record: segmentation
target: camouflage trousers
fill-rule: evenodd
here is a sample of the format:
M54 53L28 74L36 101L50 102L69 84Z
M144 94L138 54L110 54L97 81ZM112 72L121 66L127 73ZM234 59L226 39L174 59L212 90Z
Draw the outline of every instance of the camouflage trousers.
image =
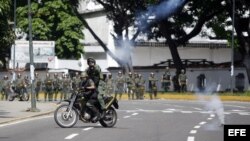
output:
M149 89L149 95L151 100L153 99L153 95L155 99L157 96L157 88L155 87L153 87Z

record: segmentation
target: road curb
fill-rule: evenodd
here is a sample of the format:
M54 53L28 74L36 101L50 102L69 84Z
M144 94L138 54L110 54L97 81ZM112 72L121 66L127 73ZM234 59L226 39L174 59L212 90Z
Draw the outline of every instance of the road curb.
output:
M33 118L43 116L48 115L54 112L56 110L54 109L55 110L50 110L46 112L32 112L35 114L32 115L19 117L11 119L6 121L2 121L2 123L0 120L0 127L2 125L11 123L19 121ZM54 105L56 108L58 104L54 104ZM24 110L27 112L31 112L32 111Z

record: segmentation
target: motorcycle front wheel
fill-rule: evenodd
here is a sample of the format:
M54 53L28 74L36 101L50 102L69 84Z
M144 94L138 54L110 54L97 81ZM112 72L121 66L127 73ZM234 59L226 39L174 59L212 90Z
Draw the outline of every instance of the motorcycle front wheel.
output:
M108 127L108 128L112 127L116 124L117 120L117 114L114 108L112 107L110 107L106 112L106 113L104 117L105 118L103 118L99 121L102 126L104 127Z
M65 128L69 128L74 126L77 122L79 117L77 112L73 107L70 111L69 106L69 104L64 104L62 105L61 105L55 110L54 115L54 119L55 121L60 127Z

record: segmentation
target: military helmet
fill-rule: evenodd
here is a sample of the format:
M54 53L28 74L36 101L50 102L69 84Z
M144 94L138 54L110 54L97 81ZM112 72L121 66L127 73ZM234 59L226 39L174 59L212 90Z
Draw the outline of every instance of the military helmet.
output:
M82 72L80 76L81 78L88 77L88 74L86 72Z
M186 71L183 69L181 69L181 72L184 73Z
M4 79L8 79L8 76L6 75L5 74Z
M90 57L87 59L87 62L88 66L91 62L95 64L96 64L96 62L94 58Z
M18 76L19 79L21 76L21 74L19 72L17 76Z
M154 76L154 73L152 72L149 74L152 76Z

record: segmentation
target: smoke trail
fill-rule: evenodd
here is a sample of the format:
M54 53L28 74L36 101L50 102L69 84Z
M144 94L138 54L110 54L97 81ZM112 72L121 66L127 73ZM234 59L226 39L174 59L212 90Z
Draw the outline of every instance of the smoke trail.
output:
M224 125L225 123L224 109L223 104L221 100L217 94L218 84L214 83L213 83L209 85L206 85L210 87L207 87L205 92L201 93L197 92L196 95L198 98L198 100L204 102L205 100L205 110L210 111L213 113L217 116L220 123L220 125ZM210 129L216 129L215 127L213 128L210 125ZM209 97L209 99L205 99L208 97Z
M160 4L156 5L149 6L146 11L140 12L137 17L136 20L139 24L140 25L139 28L141 28L142 31L146 29L151 25L149 24L153 24L153 22L160 21L160 20L168 18L169 16L173 14L184 4L185 0L163 0Z

